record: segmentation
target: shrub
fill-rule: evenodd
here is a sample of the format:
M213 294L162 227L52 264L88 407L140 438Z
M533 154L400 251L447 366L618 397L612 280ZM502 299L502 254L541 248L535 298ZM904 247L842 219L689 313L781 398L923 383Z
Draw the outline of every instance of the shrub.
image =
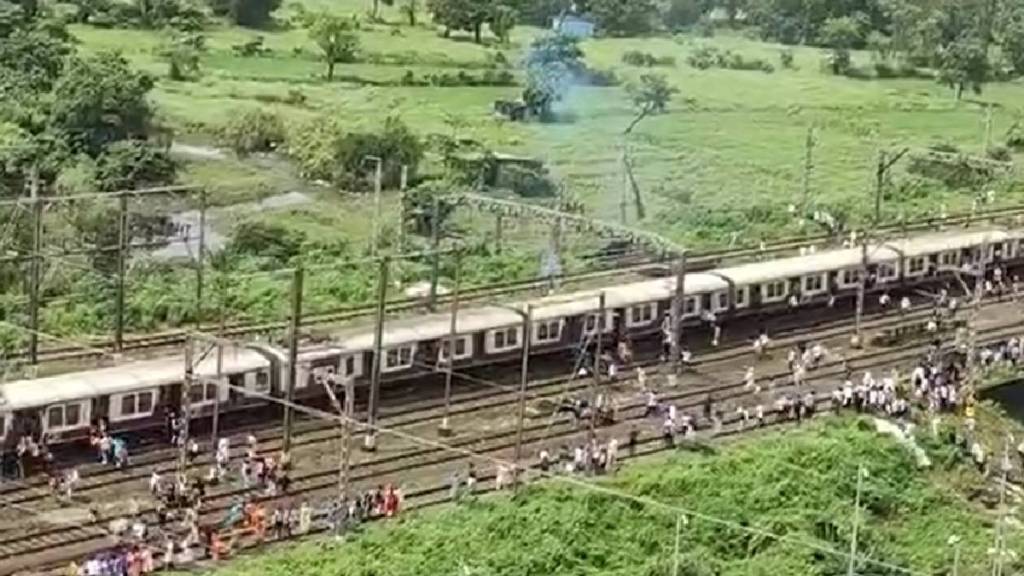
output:
M252 108L232 116L217 132L218 140L222 145L229 148L241 157L252 153L273 151L285 140L283 121L276 113L266 111L262 109Z
M622 58L622 62L628 65L642 67L667 66L675 66L675 58L670 56L660 57L645 52L634 50L623 53Z
M795 56L793 50L788 48L780 51L780 64L783 69L795 69Z
M237 56L244 57L249 57L264 56L270 53L270 50L264 47L264 36L255 36L255 37L243 43L232 46L232 50Z
M741 55L728 50L720 50L712 46L700 46L687 57L687 62L690 66L701 70L705 70L715 67L727 69L759 71L767 73L773 73L775 69L773 65L766 61L758 58L745 58Z
M366 188L368 179L372 176L376 166L365 161L367 156L382 158L382 182L385 187L397 187L400 183L402 166L407 166L410 182L415 180L418 166L424 154L424 146L419 137L397 118L389 118L379 133L346 133L333 118L321 118L305 125L288 136L288 152L300 167L305 177L332 181L336 184L354 190Z
M97 159L95 175L98 188L102 191L110 191L134 189L168 184L173 182L176 176L177 165L164 148L158 147L144 141L127 140L114 143L107 147Z
M546 174L539 171L512 164L501 166L504 179L513 192L520 196L529 198L546 197L554 196L557 191L557 187Z

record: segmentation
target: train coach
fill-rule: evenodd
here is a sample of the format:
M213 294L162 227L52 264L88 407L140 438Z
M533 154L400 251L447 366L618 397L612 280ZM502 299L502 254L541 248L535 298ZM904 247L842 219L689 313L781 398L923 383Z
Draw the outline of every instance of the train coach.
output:
M767 318L788 311L794 302L804 308L855 297L866 269L866 292L916 290L938 282L948 282L956 271L979 263L1014 270L1024 262L1023 231L992 229L927 235L714 269L685 275L682 320L694 327L711 313L721 322L741 321L752 315ZM452 365L460 369L519 358L525 337L529 337L531 354L550 354L592 343L599 329L602 334L640 339L657 334L669 313L676 286L674 277L664 277L557 295L503 306L491 305L468 307L457 313ZM114 430L129 431L162 425L164 408L179 408L185 361L181 357L128 363L124 365L0 385L0 440L9 445L23 434L46 434L57 442L84 438L91 423L103 418ZM251 349L225 350L221 374L226 387L205 383L194 385L189 397L194 417L208 417L216 404L226 410L243 410L265 402L240 390L281 395L286 378L282 351L266 345L263 353ZM381 334L380 373L384 379L409 378L435 371L449 361L450 313L438 313L386 321ZM329 333L329 343L301 349L297 366L296 395L301 399L321 395L323 379L365 384L373 373L374 327L365 325ZM196 373L206 379L216 376L216 359L208 355L197 364ZM529 303L533 318L526 336L521 313Z

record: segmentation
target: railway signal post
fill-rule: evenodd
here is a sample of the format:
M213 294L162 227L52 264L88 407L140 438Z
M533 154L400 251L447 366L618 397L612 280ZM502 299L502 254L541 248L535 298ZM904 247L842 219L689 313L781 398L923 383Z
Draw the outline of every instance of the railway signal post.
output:
M367 413L367 430L364 440L363 449L367 451L376 451L376 430L377 408L379 393L381 373L381 356L383 349L383 331L385 318L387 289L390 261L386 255L379 259L378 288L376 318L374 334L374 349L371 366L371 380Z
M292 305L289 332L288 371L286 390L286 403L283 410L283 420L284 433L282 447L284 453L290 453L291 443L293 414L291 406L294 400L294 394L297 382L298 369L297 365L298 359L298 351L299 333L302 311L302 303L304 272L301 266L293 270Z

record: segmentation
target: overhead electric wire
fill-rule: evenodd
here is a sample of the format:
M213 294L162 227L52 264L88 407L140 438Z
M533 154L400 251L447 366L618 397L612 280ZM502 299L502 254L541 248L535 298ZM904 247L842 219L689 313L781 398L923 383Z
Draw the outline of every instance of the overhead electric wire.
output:
M677 505L665 503L645 496L640 496L577 478L527 468L526 472L536 476L553 480L676 514L694 518L723 527L811 549L845 559L850 557L849 552L821 544L805 541L767 530L749 526ZM335 414L248 389L244 387L222 382L218 383L245 395L259 398L323 420L343 422L350 421L359 427L390 435L427 447L458 454L471 458L488 461L497 465L514 467L516 463L436 440L425 438L377 424L370 425L357 419ZM926 573L916 571L875 559L859 556L858 560L896 572L913 576L930 576Z

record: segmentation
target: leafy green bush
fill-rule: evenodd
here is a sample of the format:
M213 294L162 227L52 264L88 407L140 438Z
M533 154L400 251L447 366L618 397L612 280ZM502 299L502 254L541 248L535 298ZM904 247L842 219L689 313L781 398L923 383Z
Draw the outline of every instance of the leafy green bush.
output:
M170 184L175 180L178 166L166 149L143 141L130 140L113 143L96 159L96 185L102 191L128 190Z
M297 162L304 177L330 181L347 189L356 190L366 189L376 166L368 157L382 158L382 186L387 187L398 187L403 165L407 167L409 182L415 181L418 167L424 153L424 143L400 120L394 117L387 119L382 130L376 133L347 133L334 118L326 117L307 123L288 135L288 153Z
M674 66L676 62L674 57L669 56L659 57L649 53L636 50L630 50L622 54L622 62L628 65L640 67Z
M775 69L771 63L759 58L746 58L729 50L721 50L716 47L708 45L701 45L688 55L687 62L691 67L702 70L706 70L715 67L727 69L759 71L767 73L773 73Z
M250 108L232 116L217 131L218 140L220 144L231 149L241 157L253 153L274 151L285 139L285 132L283 122L278 114L261 108Z

